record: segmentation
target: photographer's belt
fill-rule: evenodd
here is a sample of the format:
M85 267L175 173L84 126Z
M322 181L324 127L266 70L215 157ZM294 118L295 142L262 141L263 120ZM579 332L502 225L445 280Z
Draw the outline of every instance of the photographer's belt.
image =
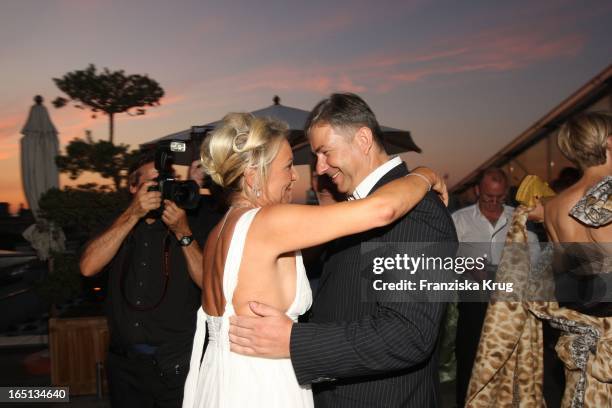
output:
M163 241L162 268L162 274L164 278L164 281L162 293L159 299L152 305L138 305L131 302L128 298L125 291L125 282L129 268L129 262L125 255L121 266L120 287L123 299L128 306L133 309L139 311L150 311L156 309L163 301L166 295L169 282L170 260L170 248L171 240L169 231L167 231ZM129 239L131 240L131 234Z

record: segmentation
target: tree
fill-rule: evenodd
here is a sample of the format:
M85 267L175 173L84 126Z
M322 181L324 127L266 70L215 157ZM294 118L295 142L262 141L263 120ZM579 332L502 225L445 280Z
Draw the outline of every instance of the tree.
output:
M53 317L57 316L57 305L61 304L80 294L82 289L79 268L79 259L75 254L65 253L52 253L53 265L53 271L45 275L43 279L35 283L34 288L38 295L50 305L50 315Z
M41 214L44 218L62 228L68 241L67 247L80 248L90 239L108 227L129 204L131 199L130 194L124 189L117 191L108 191L94 188L90 185L76 187L66 187L62 190L55 188L49 190L42 195L39 202ZM35 286L38 294L50 303L52 316L56 309L53 305L61 303L80 293L82 289L78 263L78 254L73 254L68 253L53 253L51 263L53 272L48 274L44 279ZM101 286L105 285L102 280Z
M56 163L60 172L67 173L72 180L76 179L85 171L98 173L104 178L109 178L113 180L116 192L122 188L122 181L127 178L127 172L129 168L135 161L138 155L138 151L129 151L129 145L123 144L115 145L111 142L102 140L94 142L90 134L87 134L85 139L76 138L69 142L66 148L66 155L60 155L56 157Z
M159 101L164 95L164 91L157 82L146 75L125 75L123 70L111 71L107 68L97 74L95 65L91 64L85 69L66 73L62 78L52 78L59 89L68 95L69 99L60 96L53 101L53 105L57 108L63 107L71 100L76 103L75 107L82 109L89 108L93 113L94 118L99 111L109 116L109 141L113 144L114 136L114 115L118 113L126 113L132 116L142 115L146 113L145 106L159 106ZM129 111L135 109L134 113Z
M131 198L130 194L124 189L117 191L111 191L94 188L90 185L83 185L78 187L66 187L62 190L55 188L50 189L41 196L39 203L42 216L49 221L53 222L63 230L68 241L77 242L79 247L94 235L102 231L106 227L129 205Z

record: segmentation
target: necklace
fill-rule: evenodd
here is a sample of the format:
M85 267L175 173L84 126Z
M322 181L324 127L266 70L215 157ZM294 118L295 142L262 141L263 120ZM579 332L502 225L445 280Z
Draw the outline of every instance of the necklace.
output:
M241 202L234 204L230 205L228 210L225 215L223 219L221 227L218 234L218 238L219 238L223 230L230 213L233 209L248 208L255 208L251 203L245 202Z
M238 202L234 204L231 204L230 206L230 210L228 210L228 212L235 208L255 208L255 207L252 203L248 202Z

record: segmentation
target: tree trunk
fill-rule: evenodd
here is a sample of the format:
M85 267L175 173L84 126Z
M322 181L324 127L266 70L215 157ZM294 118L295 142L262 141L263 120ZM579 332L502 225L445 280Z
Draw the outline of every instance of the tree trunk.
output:
M114 144L114 115L113 113L109 113L109 139L110 143Z
M51 301L51 303L49 307L49 316L50 318L54 318L59 316L59 311L57 307L57 305L55 301ZM48 269L48 275L49 275L53 274L54 268L54 259L51 255L51 257L49 257L47 265Z
M120 190L121 184L121 178L119 175L115 175L112 177L115 185L115 190L118 191Z

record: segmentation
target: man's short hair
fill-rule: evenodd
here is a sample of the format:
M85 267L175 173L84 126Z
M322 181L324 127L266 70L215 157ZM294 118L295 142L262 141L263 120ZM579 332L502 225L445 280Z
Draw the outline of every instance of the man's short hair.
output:
M599 165L606 164L607 137L612 136L612 114L601 112L585 112L575 116L562 125L559 131L557 139L558 146L562 153L573 163L582 169Z
M136 187L140 182L140 177L141 175L139 169L144 165L155 161L156 149L149 149L140 153L140 154L134 161L129 168L128 173L128 182L129 186Z
M500 183L504 183L508 188L509 182L508 178L505 172L501 169L497 167L489 167L480 173L477 184L480 186L486 177L490 178L495 182Z
M327 98L319 102L312 110L305 123L305 132L308 134L314 126L322 124L328 124L336 129L354 131L358 128L364 126L369 128L372 132L374 141L380 148L384 150L384 140L382 131L372 110L362 98L355 94L349 93L334 93Z

